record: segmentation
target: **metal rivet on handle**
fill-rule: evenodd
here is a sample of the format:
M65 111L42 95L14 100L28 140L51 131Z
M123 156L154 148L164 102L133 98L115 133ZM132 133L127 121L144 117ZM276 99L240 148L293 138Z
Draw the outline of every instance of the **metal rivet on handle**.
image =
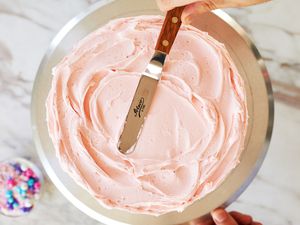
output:
M176 24L178 21L178 17L172 17L172 23Z
M169 44L170 43L166 40L163 40L162 43L163 46L167 47Z

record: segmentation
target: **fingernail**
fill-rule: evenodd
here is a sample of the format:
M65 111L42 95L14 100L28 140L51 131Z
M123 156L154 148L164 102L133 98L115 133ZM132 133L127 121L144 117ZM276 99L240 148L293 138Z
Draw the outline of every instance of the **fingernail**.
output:
M225 211L221 209L218 209L213 212L213 217L216 221L217 222L221 223L226 221L227 217L228 217L226 212Z
M183 20L183 24L188 25L191 23L191 17L189 16L188 15L187 17L183 18L182 22Z

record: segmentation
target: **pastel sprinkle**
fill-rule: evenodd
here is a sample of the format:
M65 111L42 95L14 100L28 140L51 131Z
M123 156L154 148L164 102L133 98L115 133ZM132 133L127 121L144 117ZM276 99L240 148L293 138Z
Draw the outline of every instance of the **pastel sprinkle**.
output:
M27 181L28 186L33 186L35 181L33 180L35 179L31 178Z
M27 212L31 211L32 207L23 207L22 210L23 212Z
M24 182L21 186L22 191L23 190L27 190L28 189L28 185L25 183Z
M17 186L16 189L17 193L21 194L22 190L23 191L21 187L19 186Z
M9 197L11 198L8 198L7 202L8 200L8 203L13 203L14 202L14 198L13 197Z
M6 193L6 197L9 198L12 196L13 196L13 191L11 190L7 190Z
M17 208L19 205L19 203L15 202L13 204L13 208Z
M16 171L19 175L23 172L21 168L19 163L15 163L17 164L13 164L14 167Z
M31 177L35 174L34 173L29 167L25 172L24 170L24 175L27 177Z
M34 185L34 188L38 190L39 190L41 186L40 182L36 182Z
M10 210L13 210L13 205L11 204L7 204L7 208Z
M0 213L6 215L10 215L17 216L26 214L31 211L34 207L35 201L39 199L40 195L41 183L41 177L37 176L41 173L35 173L36 170L31 168L29 161L27 165L26 160L20 160L20 162L10 162L0 163Z
M21 189L20 195L22 196L26 196L27 192L26 190Z
M20 178L25 181L27 181L31 178L29 177L28 177L23 174L21 174Z
M30 207L34 204L31 203L33 202L28 199L27 198L24 202L25 207Z
M7 184L9 188L11 188L15 186L16 184L15 180L11 178L7 180Z
M21 168L22 171L25 171L28 167L26 165L22 164L20 168Z
M13 167L17 170L17 169L21 169L21 168L19 163L15 163L14 165L13 163Z

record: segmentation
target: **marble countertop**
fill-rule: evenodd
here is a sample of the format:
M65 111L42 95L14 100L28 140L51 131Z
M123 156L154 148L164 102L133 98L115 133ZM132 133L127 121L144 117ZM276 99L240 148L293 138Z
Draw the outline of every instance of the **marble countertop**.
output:
M233 9L226 11L231 15L249 32L265 60L272 79L275 101L275 120L273 136L267 157L257 177L249 187L230 208L251 214L256 219L267 225L300 225L300 162L300 140L299 136L300 120L300 34L299 15L300 1L296 0L273 0L271 3L239 10ZM0 0L0 142L0 160L6 159L18 156L29 158L41 166L35 150L31 134L30 115L30 105L31 91L37 68L52 38L63 25L71 18L86 8L95 1L91 0ZM56 189L50 181L46 180L45 193L34 211L26 217L12 219L0 216L0 224L11 225L27 224L34 225L72 225L70 224L85 225L100 224L81 212L67 201Z

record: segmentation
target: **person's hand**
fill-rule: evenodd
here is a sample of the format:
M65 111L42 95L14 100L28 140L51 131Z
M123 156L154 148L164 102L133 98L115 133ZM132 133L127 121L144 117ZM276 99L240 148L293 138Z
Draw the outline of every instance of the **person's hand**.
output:
M199 14L212 10L220 8L237 7L244 7L269 1L271 0L156 0L159 7L161 11L167 11L176 7L186 5L182 15L182 21L185 23L189 23L191 20L191 16L195 14Z
M220 208L215 210L211 213L214 223L217 225L262 225L261 223L253 221L252 217L248 215L237 212L234 211L229 213L227 212L223 209Z
M224 209L219 208L211 212L211 217L205 218L207 219L202 220L196 225L262 225L261 223L253 221L252 217L249 215L244 214L235 211L227 213Z

